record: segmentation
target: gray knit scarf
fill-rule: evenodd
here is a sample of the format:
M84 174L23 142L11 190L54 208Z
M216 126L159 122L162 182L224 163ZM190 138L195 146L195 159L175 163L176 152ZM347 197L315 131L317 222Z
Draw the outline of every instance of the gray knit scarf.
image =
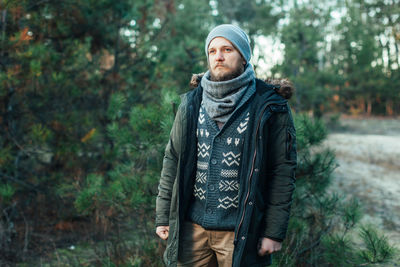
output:
M217 122L226 123L232 113L238 105L247 89L255 90L255 74L251 64L247 64L246 68L242 74L235 78L227 81L216 82L210 80L210 73L208 70L201 80L201 85L203 88L203 104L208 115Z

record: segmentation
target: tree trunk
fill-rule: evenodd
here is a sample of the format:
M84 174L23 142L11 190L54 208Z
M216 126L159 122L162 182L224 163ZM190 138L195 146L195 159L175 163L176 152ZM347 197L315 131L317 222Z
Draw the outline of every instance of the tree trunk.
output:
M394 113L393 108L393 102L392 100L388 100L387 102L386 100L386 115L389 116L393 116Z
M367 101L367 115L370 116L371 116L372 110L372 102L369 98Z

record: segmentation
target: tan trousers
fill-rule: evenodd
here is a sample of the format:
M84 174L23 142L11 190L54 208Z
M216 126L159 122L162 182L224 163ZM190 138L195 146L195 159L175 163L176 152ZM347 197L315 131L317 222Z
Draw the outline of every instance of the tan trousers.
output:
M182 266L189 267L212 267L210 266L228 267L232 267L232 259L234 247L234 231L206 230L199 225L189 222L184 222L183 229L180 242L178 258L178 267Z

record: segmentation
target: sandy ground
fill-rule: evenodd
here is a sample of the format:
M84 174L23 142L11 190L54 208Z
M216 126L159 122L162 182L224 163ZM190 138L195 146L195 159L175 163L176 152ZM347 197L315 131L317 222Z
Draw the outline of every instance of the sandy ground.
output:
M362 220L362 223L370 223L381 229L383 233L387 236L390 243L400 249L400 120L378 120L347 120L341 121L341 125L345 126L338 131L329 135L325 143L336 152L336 156L339 166L334 173L335 177L333 186L337 187L347 195L356 197L361 201L365 215Z

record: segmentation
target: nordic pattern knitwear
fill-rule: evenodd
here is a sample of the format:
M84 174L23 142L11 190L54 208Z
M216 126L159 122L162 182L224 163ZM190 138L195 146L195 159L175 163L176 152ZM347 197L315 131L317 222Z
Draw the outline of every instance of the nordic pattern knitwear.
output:
M249 118L249 106L247 103L252 94L247 92L227 123L220 130L215 122L208 115L204 107L204 102L200 109L197 125L198 155L197 169L193 193L193 197L188 214L188 219L200 225L205 229L224 230L234 230L238 205L239 175L243 146L244 136L246 131Z
M251 58L251 49L249 39L247 35L240 27L230 24L223 24L218 26L211 30L207 37L205 44L205 50L207 57L208 61L208 48L210 43L214 38L218 37L222 37L230 41L239 51L248 64Z
M229 117L239 103L246 91L250 91L251 94L255 92L255 74L251 64L248 63L243 73L236 78L226 81L215 82L210 80L210 73L208 70L201 80L201 85L203 88L203 101L207 114L214 120L222 123L226 123Z

